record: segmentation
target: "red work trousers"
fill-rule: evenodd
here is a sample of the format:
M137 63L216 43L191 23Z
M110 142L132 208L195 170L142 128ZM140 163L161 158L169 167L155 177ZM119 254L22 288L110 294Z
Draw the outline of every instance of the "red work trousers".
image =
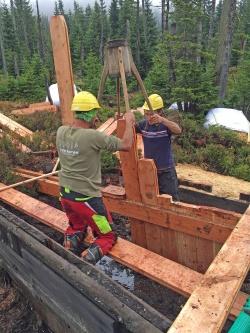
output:
M110 222L112 222L110 214L107 211L103 203L102 198L92 198L87 201L81 202L71 200L61 197L61 203L64 210L69 220L69 225L64 235L72 235L78 232L86 232L87 227L90 226L94 235L96 238L94 244L98 244L104 255L108 253L114 244L116 240L116 234L111 230Z

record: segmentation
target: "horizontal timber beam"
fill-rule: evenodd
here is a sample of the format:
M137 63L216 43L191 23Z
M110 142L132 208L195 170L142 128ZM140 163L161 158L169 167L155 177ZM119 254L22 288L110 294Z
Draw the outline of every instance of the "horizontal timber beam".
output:
M104 200L107 206L110 211L153 224L192 235L221 243L224 243L227 238L230 234L240 217L240 214L233 214L215 209L189 205L181 203L176 204L172 202L172 205L167 207L155 206L151 206L144 204L130 201L125 199L124 191L123 188L112 186L112 196L108 195L105 188L104 191ZM51 178L38 180L36 183L38 187L38 191L46 194L58 197L59 193L58 177L49 177ZM16 173L23 179L30 179L40 175L41 173L36 172L23 169L16 169ZM163 196L159 196L159 203L165 199ZM229 216L232 220L230 223Z
M53 113L57 112L57 110L56 106L52 105L38 105L40 106L37 106L21 109L14 110L10 113L13 115L18 116L28 116L32 115L36 113L41 113L48 112Z
M33 133L32 131L14 121L8 117L0 113L0 127L5 128L6 128L10 131L15 135L22 138L27 137L32 137Z
M164 207L160 205L158 206L152 206L145 204L128 200L118 195L115 197L110 196L106 189L103 190L103 195L104 201L109 210L112 212L120 214L156 225L178 231L195 236L222 243L227 239L240 217L239 213L231 215L227 212L200 207L179 203L178 204L172 203ZM159 203L168 199L163 196L158 196ZM113 190L117 187L112 186Z
M203 275L177 263L138 246L125 240L119 238L116 244L112 249L110 254L115 260L136 271L146 276L164 286L176 291L185 296L189 296L202 280ZM68 223L65 213L33 198L14 189L10 189L0 193L0 199L6 203L58 231L63 233L66 230ZM237 316L241 308L245 302L248 295L240 292L235 300L230 313L232 317Z

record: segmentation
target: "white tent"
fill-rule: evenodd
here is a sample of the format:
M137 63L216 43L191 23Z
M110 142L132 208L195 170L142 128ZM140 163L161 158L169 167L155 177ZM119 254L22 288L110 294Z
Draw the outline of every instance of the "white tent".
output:
M249 133L250 124L246 117L245 116L242 111L234 109L220 108L216 108L209 110L209 111L206 116L205 119L204 127L208 128L209 126L214 125L219 125L229 129L241 132Z
M50 95L52 99L54 105L59 106L60 106L60 100L59 96L58 87L57 83L55 84L53 84L49 86ZM76 87L74 84L74 91L76 95L77 92ZM46 97L46 101L48 101L48 97Z

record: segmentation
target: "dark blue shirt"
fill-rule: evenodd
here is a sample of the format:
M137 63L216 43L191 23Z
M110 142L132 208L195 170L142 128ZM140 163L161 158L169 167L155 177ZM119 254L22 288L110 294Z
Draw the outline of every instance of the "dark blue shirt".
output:
M170 168L174 166L174 162L171 147L171 133L169 129L165 125L161 124L156 124L150 125L147 120L143 120L139 122L135 125L136 133L140 133L142 135L144 146L144 158L154 159L155 163L158 170L164 170Z

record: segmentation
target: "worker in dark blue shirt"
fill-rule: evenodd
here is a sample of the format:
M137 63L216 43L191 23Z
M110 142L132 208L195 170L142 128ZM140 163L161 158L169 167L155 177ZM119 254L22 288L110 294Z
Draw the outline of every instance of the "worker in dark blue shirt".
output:
M177 135L181 133L181 129L178 124L167 119L164 115L163 107L164 107L162 98L157 94L153 94L148 97L153 110L152 112L146 102L143 104L145 119L137 123L135 127L137 133L142 135L144 146L144 157L154 160L157 169L159 189L160 194L167 194L171 195L174 201L179 201L178 183L171 145L171 138L172 134Z

